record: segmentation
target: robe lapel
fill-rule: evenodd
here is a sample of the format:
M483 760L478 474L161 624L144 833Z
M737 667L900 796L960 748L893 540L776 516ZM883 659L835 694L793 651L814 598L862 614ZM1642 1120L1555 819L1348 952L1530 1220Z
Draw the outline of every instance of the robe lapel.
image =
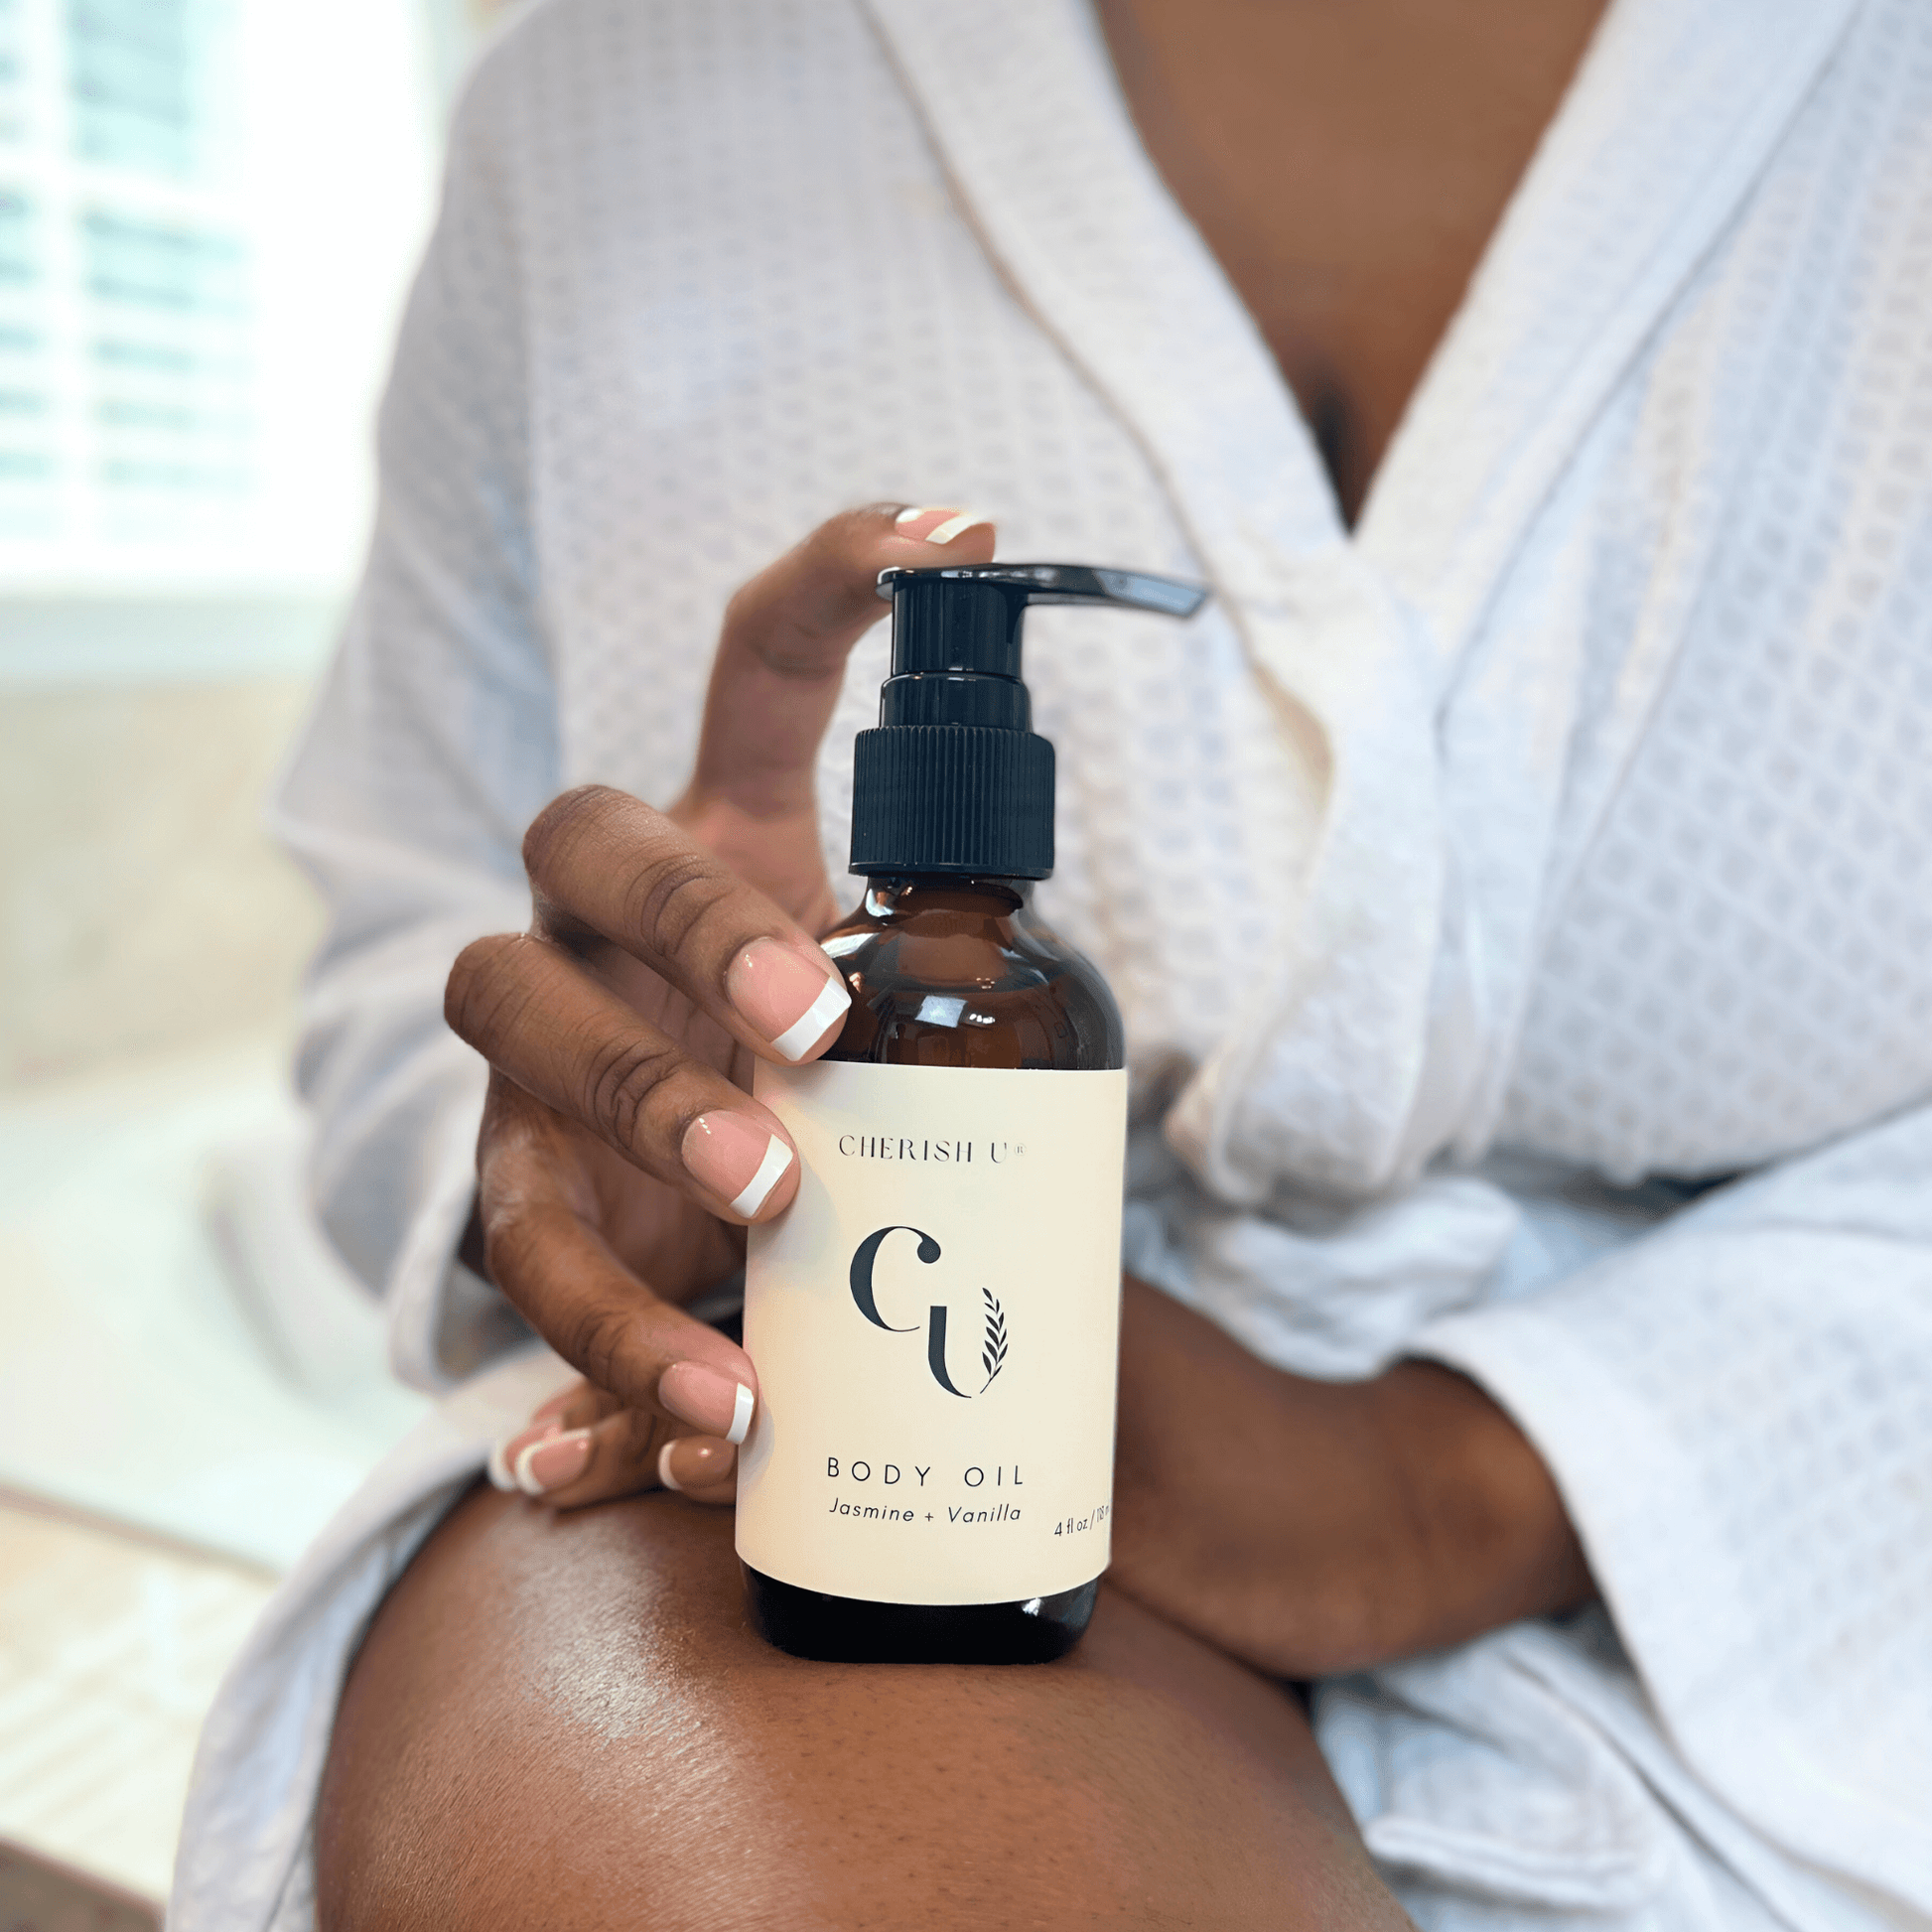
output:
M968 9L938 9L925 0L864 0L935 140L962 207L1028 307L1135 433L1170 488L1184 524L1214 559L1240 572L1246 550L1300 556L1334 545L1344 536L1320 462L1267 346L1200 237L1170 196L1137 138L1096 26L1083 0L985 0Z
M1387 1171L1419 1077L1443 884L1429 674L1415 626L1348 543L1317 456L1264 343L1193 227L1182 217L1140 146L1088 10L1076 0L1021 0L946 12L919 0L868 0L869 7L945 163L958 201L1018 295L1141 441L1250 656L1277 695L1306 713L1326 746L1328 771L1320 844L1301 885L1280 882L1279 942L1170 1122L1176 1143L1214 1187L1235 1198L1258 1199L1286 1169L1343 1185ZM1284 1057L1284 1020L1303 1023Z
M1645 362L1725 240L1848 30L1856 0L1616 0L1512 203L1389 452L1355 538L1362 558L1422 617L1441 682L1443 794L1485 1036L1450 1139L1465 1160L1480 1156L1499 1116L1538 958L1565 883L1639 738L1691 622L1687 609L1666 614L1675 562L1643 552L1619 560L1648 578L1647 615L1610 640L1591 639L1590 582L1617 541L1599 514L1604 482L1643 403ZM1751 453L1709 392L1668 513L1675 555L1710 556L1732 481ZM1759 347L1776 340L1767 312ZM1578 715L1587 678L1589 717Z

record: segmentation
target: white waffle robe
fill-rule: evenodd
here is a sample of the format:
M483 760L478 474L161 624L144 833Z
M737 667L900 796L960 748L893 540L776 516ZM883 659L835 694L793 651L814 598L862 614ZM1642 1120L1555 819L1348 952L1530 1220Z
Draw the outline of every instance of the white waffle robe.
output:
M1604 1603L1322 1688L1318 1731L1381 1869L1424 1928L1880 1928L1932 1923L1932 9L1915 0L1615 0L1420 387L1352 534L1264 343L1139 147L1092 21L1077 0L548 0L485 61L458 120L444 211L408 313L381 424L382 500L365 582L278 814L333 906L302 1054L326 1220L392 1312L397 1367L420 1386L470 1382L347 1508L273 1605L207 1724L178 1870L175 1932L312 1926L310 1818L339 1684L360 1628L411 1551L560 1367L540 1350L476 1377L513 1329L450 1258L468 1209L483 1067L442 1028L440 988L461 944L527 919L519 832L559 787L597 778L667 803L684 781L720 613L731 589L831 511L864 500L972 503L998 516L1003 556L1115 563L1205 578L1215 600L1195 622L1048 610L1030 622L1030 682L1059 757L1059 868L1039 903L1106 971L1126 1014L1136 1097L1130 1258L1284 1368L1352 1377L1407 1351L1465 1369L1522 1423L1562 1486ZM884 628L858 648L820 771L828 859L842 872L852 736L875 716Z

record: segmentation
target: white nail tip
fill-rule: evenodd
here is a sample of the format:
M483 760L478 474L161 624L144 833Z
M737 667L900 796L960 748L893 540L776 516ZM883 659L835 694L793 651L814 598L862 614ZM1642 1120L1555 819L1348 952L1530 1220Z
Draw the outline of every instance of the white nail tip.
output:
M527 1446L517 1456L513 1470L515 1486L528 1496L541 1497L545 1492L543 1485L535 1479L531 1466L532 1457L553 1439L547 1438Z
M796 1062L811 1048L837 1018L850 1008L850 996L841 980L829 978L820 993L803 1015L772 1041L774 1048L787 1060Z
M753 1418L755 1399L751 1390L746 1385L738 1384L736 1393L734 1418L725 1440L733 1446L740 1446L746 1441Z
M505 1440L492 1446L486 1463L487 1477L493 1488L502 1493L517 1493L518 1481L504 1458Z
M765 1154L755 1175L743 1190L730 1204L733 1211L749 1219L755 1216L790 1164L792 1157L790 1148L775 1135L768 1139Z
M657 1460L657 1473L660 1485L667 1489L682 1493L681 1486L677 1481L671 1471L670 1458L675 1442L667 1442L661 1447Z
M941 545L947 544L967 529L984 524L990 520L986 516L973 512L961 512L937 526L926 534L924 541L930 544Z

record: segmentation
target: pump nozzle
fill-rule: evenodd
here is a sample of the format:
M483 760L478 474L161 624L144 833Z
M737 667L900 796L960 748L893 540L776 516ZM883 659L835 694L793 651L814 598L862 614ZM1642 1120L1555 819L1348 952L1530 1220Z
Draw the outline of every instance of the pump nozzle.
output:
M1024 593L1020 604L1109 603L1183 619L1191 617L1209 595L1203 586L1149 574L1082 565L998 563L914 571L895 565L879 573L878 596L891 603L907 580L935 580L1002 585Z
M1030 697L1020 678L1023 615L1031 604L1106 604L1180 618L1192 617L1209 594L1200 586L1147 574L1077 565L1021 563L881 572L878 595L894 604L892 673L882 690L880 729L860 734L855 752L852 871L874 875L934 873L1005 878L1043 878L1053 869L1053 747L1031 731Z

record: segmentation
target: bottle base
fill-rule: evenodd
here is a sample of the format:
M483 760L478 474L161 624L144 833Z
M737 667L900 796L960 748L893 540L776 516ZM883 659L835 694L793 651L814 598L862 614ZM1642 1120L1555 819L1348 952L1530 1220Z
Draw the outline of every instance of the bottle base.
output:
M768 1643L788 1654L812 1660L863 1663L1039 1664L1064 1656L1077 1644L1092 1614L1099 1579L1062 1592L1023 1601L962 1605L907 1605L847 1598L788 1585L742 1564L748 1612L754 1626Z

